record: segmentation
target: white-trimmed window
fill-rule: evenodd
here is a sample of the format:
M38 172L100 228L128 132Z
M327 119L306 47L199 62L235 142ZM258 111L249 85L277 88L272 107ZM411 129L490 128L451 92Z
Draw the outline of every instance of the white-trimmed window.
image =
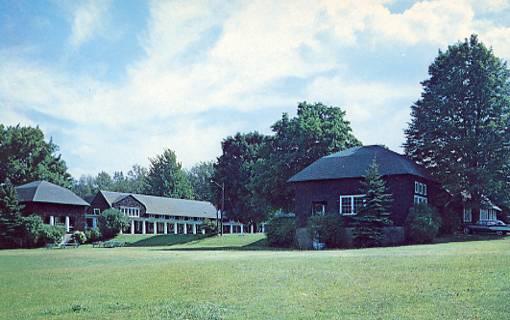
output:
M424 183L420 183L422 182L415 181L415 194L421 195L423 196L427 196L427 185Z
M324 201L316 201L312 202L312 215L315 216L321 216L325 215L326 211L326 207L327 203Z
M492 209L480 209L480 220L487 220L492 221L497 220L497 214L496 210Z
M463 222L472 222L472 209L470 208L464 208L463 215Z
M415 206L417 204L427 204L428 202L428 201L427 197L422 196L418 195L414 195L414 202Z
M365 201L364 200L364 195L348 195L344 196L340 196L340 214L343 215L356 215L361 207L364 206Z
M140 215L140 208L136 207L122 207L122 206L118 209L125 215L129 217L139 217Z
M93 210L93 214L96 215L97 215L101 214L101 212L100 208L94 208Z

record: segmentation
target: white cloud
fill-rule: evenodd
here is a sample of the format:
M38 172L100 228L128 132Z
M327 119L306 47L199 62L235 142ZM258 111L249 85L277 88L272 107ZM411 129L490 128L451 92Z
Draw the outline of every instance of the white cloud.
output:
M70 42L74 47L78 47L93 37L101 28L103 20L111 2L107 0L88 0L75 9L72 14L72 32L70 38Z
M338 50L354 46L374 52L381 44L407 46L427 44L433 49L460 40L474 32L479 32L483 41L494 46L496 54L510 58L510 47L507 43L510 27L477 20L478 7L466 1L419 1L400 13L393 13L385 6L388 1L273 1L261 0L237 3L176 1L151 3L148 28L137 35L144 52L143 56L126 67L126 78L116 84L95 79L93 75L79 77L14 55L0 55L0 109L4 118L11 122L30 121L25 115L33 111L71 123L76 127L69 132L72 141L65 141L62 149L70 149L72 173L80 173L127 168L131 163L141 163L168 147L176 150L179 158L187 167L198 160L211 159L218 154L222 137L245 128L238 122L218 128L195 120L200 113L225 107L240 111L248 111L294 105L301 98L345 107L356 133L366 143L380 142L393 146L399 145L411 103L419 97L419 84L388 83L356 80L356 66L344 65L347 51ZM76 48L101 33L110 3L88 1L73 11L71 44ZM292 91L275 89L275 84L287 78L301 79L307 89ZM505 8L502 1L492 1L489 8ZM168 127L155 120L170 119Z

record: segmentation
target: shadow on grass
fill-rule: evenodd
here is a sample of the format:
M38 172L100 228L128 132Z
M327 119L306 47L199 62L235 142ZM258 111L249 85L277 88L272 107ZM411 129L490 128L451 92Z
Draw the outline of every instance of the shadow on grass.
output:
M128 242L128 246L133 247L140 247L161 246L169 246L189 243L209 237L209 235L181 235L177 236L167 235L157 235L150 237L132 242Z
M268 246L266 239L261 239L254 242L241 246L228 245L224 246L218 245L214 246L214 245L209 246L205 245L199 245L191 247L166 248L162 249L153 249L160 251L226 251L224 250L233 251L265 251L286 250L290 250L287 248L277 248Z

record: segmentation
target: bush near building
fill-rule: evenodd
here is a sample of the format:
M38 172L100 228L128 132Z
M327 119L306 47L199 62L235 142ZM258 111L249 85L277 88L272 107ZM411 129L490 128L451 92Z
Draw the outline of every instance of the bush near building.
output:
M279 247L291 247L295 244L296 226L295 217L273 217L268 224L266 233L268 242L270 246Z
M129 226L129 221L127 217L123 213L116 209L107 209L101 213L98 220L99 224L98 225L103 239L110 239L114 237L119 234L121 230Z
M416 243L431 243L437 235L441 226L441 218L436 209L425 204L418 204L411 208L408 216L406 220L406 235L409 242Z

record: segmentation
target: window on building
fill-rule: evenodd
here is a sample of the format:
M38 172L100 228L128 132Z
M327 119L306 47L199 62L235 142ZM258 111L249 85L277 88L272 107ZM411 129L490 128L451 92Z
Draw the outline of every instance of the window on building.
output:
M493 209L489 209L488 212L488 220L497 220L497 211Z
M349 195L345 196L340 196L340 214L343 215L356 215L361 207L364 206L364 195Z
M422 182L415 181L415 194L421 195L423 196L427 196L427 185L424 183L420 183Z
M96 215L97 215L101 214L101 212L100 208L94 208L93 210L93 214Z
M312 203L312 215L315 216L321 216L325 215L326 211L326 204L328 204L324 201L317 201Z
M480 220L489 220L489 216L488 211L487 209L480 209Z
M140 208L136 207L120 207L119 210L125 215L129 217L140 217Z
M418 195L414 195L414 202L415 206L417 204L427 204L428 202L428 201L427 197L422 196Z
M464 208L463 221L466 222L472 222L472 209L470 208Z

